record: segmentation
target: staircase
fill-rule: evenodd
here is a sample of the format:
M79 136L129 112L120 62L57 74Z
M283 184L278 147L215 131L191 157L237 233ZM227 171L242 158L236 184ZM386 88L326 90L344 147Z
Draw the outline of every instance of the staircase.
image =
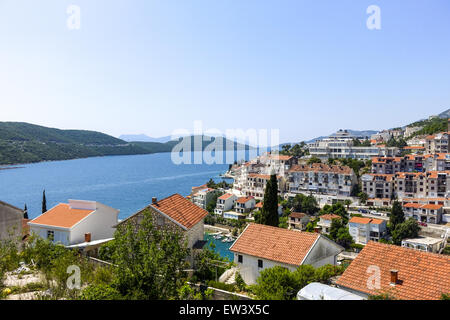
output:
M236 275L238 271L239 270L235 267L232 268L227 270L220 276L219 281L228 284L234 284L235 282Z

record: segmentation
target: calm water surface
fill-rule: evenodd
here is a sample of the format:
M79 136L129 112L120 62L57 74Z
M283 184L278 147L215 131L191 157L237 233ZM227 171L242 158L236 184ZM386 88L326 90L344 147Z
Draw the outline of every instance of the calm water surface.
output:
M119 219L126 217L149 204L154 196L160 199L175 193L179 193L184 196L189 194L192 186L197 186L205 183L211 178L217 181L223 180L218 176L228 170L228 164L218 164L176 165L172 163L170 153L158 154L102 157L21 165L19 169L0 170L0 200L7 202L21 208L27 205L30 219L38 216L41 212L42 190L46 189L47 205L48 209L61 202L66 202L70 199L78 199L98 201L120 210Z

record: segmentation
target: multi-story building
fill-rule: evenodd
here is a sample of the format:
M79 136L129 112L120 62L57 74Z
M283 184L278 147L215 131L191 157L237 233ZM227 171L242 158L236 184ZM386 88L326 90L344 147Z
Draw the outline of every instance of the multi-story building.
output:
M394 196L394 186L395 184L393 179L394 175L392 174L365 174L361 176L362 188L363 192L366 193L369 198L392 199Z
M449 136L448 132L443 132L427 136L425 140L425 153L429 154L442 153L448 153L449 151Z
M317 226L322 228L321 233L328 234L330 230L332 222L335 219L342 219L339 215L331 214L323 214L325 215L321 215L320 218L319 223L318 221Z
M235 212L243 214L248 213L255 207L255 201L254 197L250 196L246 196L248 197L241 197L236 200L235 205Z
M395 156L399 155L400 151L397 147L387 147L382 145L366 147L362 146L354 146L353 143L354 136L351 136L347 131L340 131L337 133L327 138L313 142L307 145L311 156L326 160L330 158L337 159L347 158L367 160L374 157L389 156Z
M439 154L434 154L426 155L425 157L424 168L428 171L450 171L450 154L448 153L437 153Z
M304 213L296 212L292 212L289 216L288 224L288 228L290 229L297 230L305 230L306 226L310 220L308 215Z
M249 173L247 176L247 180L246 184L242 188L241 192L247 196L251 196L257 199L263 199L266 185L270 179L270 175L265 174L253 173ZM282 176L277 176L278 190L281 193L284 189L284 184Z
M379 219L360 217L352 217L349 221L349 232L352 237L356 243L361 244L366 244L370 241L378 241L386 236L387 230L387 224L385 220Z
M191 201L196 205L203 209L206 209L208 204L212 201L214 197L217 193L218 191L214 189L210 188L206 187L208 188L201 189L199 190L191 196Z
M394 178L395 180L395 194L399 199L408 198L423 198L428 197L433 198L448 197L449 193L448 186L450 182L450 172L446 171L430 171L428 172L404 172L396 173Z
M410 203L404 203L403 206L403 210L406 218L412 217L418 221L423 222L436 224L441 222L442 218L443 208L443 204L432 204Z
M371 168L372 173L377 174L395 174L393 173L404 171L404 159L401 157L373 157L372 160L372 170Z
M237 198L234 194L228 193L227 193L223 195L219 197L218 196L216 207L214 211L215 214L222 216L225 211L228 211L232 209L234 205Z
M296 165L292 166L288 173L287 186L289 192L294 193L307 192L311 191L333 195L350 196L352 189L357 184L357 179L353 170L349 166L329 165L318 163L307 165Z

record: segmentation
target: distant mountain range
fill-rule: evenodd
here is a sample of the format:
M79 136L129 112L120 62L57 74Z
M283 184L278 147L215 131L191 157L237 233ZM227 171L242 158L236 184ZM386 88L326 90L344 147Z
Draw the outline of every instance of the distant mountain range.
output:
M74 159L98 156L121 155L148 154L166 152L171 152L174 146L178 144L179 140L168 141L163 143L159 142L146 142L140 141L130 142L110 136L106 134L94 131L78 130L64 130L46 127L27 123L17 122L0 122L0 165L5 165L45 161ZM218 138L223 139L222 143L225 150L248 149L250 147L238 143L234 143L224 138ZM190 150L182 150L187 152L204 150L206 146L211 144L216 138L211 138L207 141L203 141L201 146L194 145L194 136L191 136L191 143Z
M152 142L165 143L170 141L171 140L171 136L167 136L156 138L150 137L147 135L143 134L139 134L133 135L134 134L130 134L126 135L120 135L119 138L125 141L130 142Z

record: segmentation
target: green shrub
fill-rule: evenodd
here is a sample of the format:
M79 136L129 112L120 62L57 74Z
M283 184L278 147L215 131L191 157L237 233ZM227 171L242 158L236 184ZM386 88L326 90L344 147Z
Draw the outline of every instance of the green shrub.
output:
M233 292L237 291L235 289L235 286L231 284L222 283L217 281L210 280L207 284L210 288L211 287L223 290L226 291Z

